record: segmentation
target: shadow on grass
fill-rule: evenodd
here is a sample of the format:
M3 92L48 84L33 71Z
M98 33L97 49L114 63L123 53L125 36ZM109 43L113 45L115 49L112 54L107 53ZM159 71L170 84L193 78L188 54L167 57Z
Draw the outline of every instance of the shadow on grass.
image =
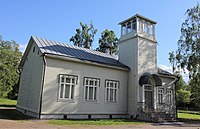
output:
M178 118L178 121L183 122L187 124L200 124L200 119L192 119L182 118Z
M33 119L35 118L25 115L22 113L18 111L14 108L0 108L0 119L4 119L15 120L24 120Z
M0 105L0 109L2 107L6 107L4 108L9 107L7 108L13 107L13 108L17 106L15 105L17 104L13 105L1 104Z

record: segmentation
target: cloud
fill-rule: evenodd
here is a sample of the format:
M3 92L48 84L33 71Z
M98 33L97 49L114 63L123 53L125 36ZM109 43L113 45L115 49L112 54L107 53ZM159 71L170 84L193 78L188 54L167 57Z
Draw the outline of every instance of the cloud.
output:
M26 48L27 44L19 44L19 50L22 52L24 52Z
M180 72L180 73L182 76L185 82L188 83L189 81L189 71L187 70L185 70L185 73L182 69ZM171 73L173 73L172 68L172 66L160 65L159 66L160 68L167 71Z

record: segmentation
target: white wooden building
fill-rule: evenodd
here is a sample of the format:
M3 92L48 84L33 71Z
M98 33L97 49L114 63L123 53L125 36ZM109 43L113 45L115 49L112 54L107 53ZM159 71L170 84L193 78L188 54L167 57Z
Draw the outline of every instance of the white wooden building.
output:
M157 44L155 36L155 28L156 22L137 14L136 15L119 23L121 26L121 36L119 42L119 60L116 59L109 54L69 45L32 36L26 49L20 64L20 84L17 105L17 110L34 117L39 118L68 119L118 118L127 118L154 121L163 118L170 118L172 119L176 117L175 94L175 82L177 81L177 77L157 67Z

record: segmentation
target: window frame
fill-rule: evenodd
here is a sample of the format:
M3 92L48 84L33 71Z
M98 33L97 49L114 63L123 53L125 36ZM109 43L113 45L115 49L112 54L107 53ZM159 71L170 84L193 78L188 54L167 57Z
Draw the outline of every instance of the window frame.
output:
M167 100L168 104L173 104L173 89L168 89L170 88L166 89Z
M157 88L157 103L159 104L163 104L164 103L163 100L164 102L164 97L165 93L164 92L164 88ZM162 95L161 99L160 97L159 99L159 95ZM160 94L159 91L162 91Z
M77 75L65 74L59 74L58 77L58 101L65 101L74 100L75 92L76 87L78 83L78 77ZM70 89L69 87L69 97L65 98L65 92L66 94L65 87L66 89L65 85L69 85ZM65 81L66 78L68 78L64 76L68 76L70 78L70 82L68 83L64 81L63 83L62 80L61 80L63 76ZM62 94L63 97L61 99L61 87L62 83L64 86ZM72 78L74 78L74 83L72 82ZM71 87L74 86L73 88ZM71 93L72 92L74 93Z
M105 82L105 103L118 103L119 90L120 86L120 82L118 80L114 80L106 79ZM116 87L112 86L114 87L110 87L110 85L108 88L107 83L111 83L112 81L112 85L114 82L116 85ZM111 99L111 95L109 98L110 93L109 96L108 93L109 93L111 92L109 91L113 90L113 100L109 100ZM115 97L117 98L114 98L114 95L116 91L116 96ZM107 93L107 89L109 92Z
M83 97L83 101L86 102L98 102L99 89L100 85L100 78L88 77L84 77L83 80L84 93ZM95 81L97 81L97 85L89 85L91 84L87 85L86 86L86 82L88 79L91 80L93 80L93 84L95 84L94 80ZM92 99L90 99L90 90L89 92L90 88L92 88ZM95 96L95 91L96 91L96 95ZM88 83L90 83L89 81ZM87 92L86 90L87 88ZM87 93L87 97L86 95ZM96 87L96 90L95 89Z

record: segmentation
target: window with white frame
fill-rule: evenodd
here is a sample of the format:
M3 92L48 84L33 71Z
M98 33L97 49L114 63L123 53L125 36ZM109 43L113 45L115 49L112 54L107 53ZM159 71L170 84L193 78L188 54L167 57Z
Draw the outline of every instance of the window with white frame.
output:
M172 99L173 96L173 93L171 89L167 89L167 99L169 104L172 104L173 97Z
M105 84L106 84L105 88L106 86L106 102L113 102L117 103L118 93L119 85L119 81L107 80L106 80Z
M164 93L164 89L158 88L157 90L157 94L158 104L162 104L163 102Z
M100 84L100 79L94 78L85 77L84 80L84 100L89 101L97 101L98 88Z
M75 86L77 85L77 81L78 77L73 75L68 75L60 74L59 77L59 100L63 100L74 99Z

